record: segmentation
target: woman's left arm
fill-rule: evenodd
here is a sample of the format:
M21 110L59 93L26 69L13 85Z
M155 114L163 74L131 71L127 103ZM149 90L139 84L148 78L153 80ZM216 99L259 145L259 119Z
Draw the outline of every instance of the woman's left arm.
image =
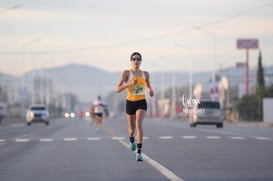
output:
M154 92L151 87L150 83L150 79L149 74L148 72L144 71L145 80L146 86L145 84L147 91L148 91L150 96L153 97L154 96Z

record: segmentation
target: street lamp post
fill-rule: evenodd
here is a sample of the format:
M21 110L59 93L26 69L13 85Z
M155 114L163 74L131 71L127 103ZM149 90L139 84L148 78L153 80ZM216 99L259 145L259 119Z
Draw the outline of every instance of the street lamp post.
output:
M212 82L213 90L215 85L216 79L216 43L215 38L216 40L215 36L216 37L215 33L204 29L200 27L198 27L194 28L194 29L202 32L207 34L211 36L213 40L213 65L212 78ZM215 100L215 96L213 94L212 99L213 100Z
M25 51L26 47L28 47L36 43L40 42L40 39L34 39L30 41L23 44L22 47L22 63L21 67L22 71L21 84L21 115L23 119L24 115L26 104L25 106L26 102L26 91L25 80L24 76L25 68L26 53Z
M188 89L189 93L189 97L191 100L192 96L192 64L190 61L189 79L189 91ZM181 44L175 43L175 46L186 50L192 51L192 48L180 45Z

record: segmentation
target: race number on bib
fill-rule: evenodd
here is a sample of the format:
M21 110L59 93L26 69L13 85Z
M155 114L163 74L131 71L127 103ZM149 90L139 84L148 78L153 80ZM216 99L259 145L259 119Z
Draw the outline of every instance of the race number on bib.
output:
M99 106L95 107L95 108L94 112L97 113L102 113L104 109L100 106Z
M145 95L145 90L143 85L135 85L137 86L133 86L132 89L132 95L135 96L141 95Z

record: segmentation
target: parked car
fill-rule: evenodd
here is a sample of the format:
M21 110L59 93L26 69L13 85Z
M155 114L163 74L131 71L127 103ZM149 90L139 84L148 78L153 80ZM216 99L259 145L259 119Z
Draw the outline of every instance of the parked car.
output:
M7 110L7 105L4 103L0 103L0 126L2 122L2 119L6 117L6 110L7 112L6 108Z
M46 106L42 104L37 104L35 105L31 105L29 109L28 111L27 109L26 116L26 120L28 126L29 124L29 127L32 123L37 122L41 122L47 124L45 125L49 125L50 120L49 113Z
M224 123L224 118L220 103L218 101L206 100L200 100L200 102L195 108L192 115L193 115L191 119L190 120L190 126L192 127L196 127L196 125L200 124L204 124L215 125L219 128L222 128Z

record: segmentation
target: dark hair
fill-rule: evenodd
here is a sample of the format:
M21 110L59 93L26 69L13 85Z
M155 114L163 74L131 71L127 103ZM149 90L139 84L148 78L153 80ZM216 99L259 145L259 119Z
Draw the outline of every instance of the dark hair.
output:
M142 55L138 52L133 52L130 57L130 60L132 60L133 56L138 55L142 61Z

